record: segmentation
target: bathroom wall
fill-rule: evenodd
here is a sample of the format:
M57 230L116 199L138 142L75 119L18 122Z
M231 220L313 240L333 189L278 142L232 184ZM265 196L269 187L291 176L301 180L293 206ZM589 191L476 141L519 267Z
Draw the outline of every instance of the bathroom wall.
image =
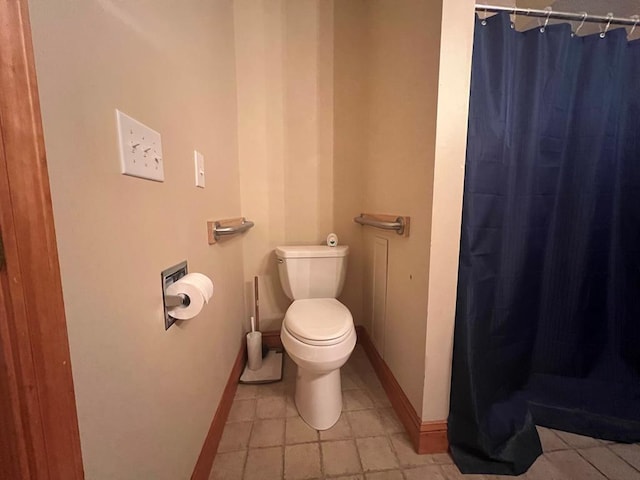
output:
M364 210L364 178L366 165L368 116L369 107L367 94L368 76L368 19L367 0L341 0L334 3L333 74L333 125L334 211L334 230L339 233L341 242L350 245L350 251L347 280L341 299L349 308L357 324L364 324L369 331L371 327L368 316L363 315L363 290L365 254L363 248L363 228L352 219Z
M472 48L474 25L474 0L442 1L441 20L442 24L439 51L438 89L431 225L431 234L429 242L430 255L424 386L422 412L422 421L441 421L448 417L453 336L457 282L467 130Z
M261 330L276 330L289 303L280 287L273 249L277 246L286 242L285 179L285 165L283 159L285 150L284 99L285 84L284 59L284 43L285 5L282 0L267 1L239 0L234 3L234 23L236 51L239 157L242 213L257 224L243 240L245 299L245 318L253 313L253 279L257 274L260 278L261 302Z
M340 55L334 48L334 2L311 0L239 0L234 3L237 58L239 152L242 213L257 224L244 241L245 312L247 317L253 313L253 277L259 275L261 330L279 330L289 301L282 292L273 249L280 244L316 244L324 242L328 233L335 230L342 243L352 246L348 274L343 297L358 323L360 317L359 232L352 220L360 208L358 200L359 185L353 184L359 158L334 159L334 55Z
M424 421L440 421L447 418L450 382L452 337L455 302L466 135L471 47L473 34L473 0L457 0L439 5L418 0L351 0L335 4L335 133L335 169L343 168L352 190L344 188L364 212L408 215L412 218L409 238L370 228L361 228L361 241L362 321L416 411ZM386 269L386 293L374 281L384 277ZM384 263L384 239L387 243L387 259Z
M88 479L138 478L171 480L190 477L238 350L244 317L242 239L235 239L209 247L206 238L206 220L240 216L241 212L237 135L233 12L231 2L214 2L161 0L150 2L31 0L30 8L72 363L85 474ZM114 108L122 110L163 134L165 180L164 184L120 175ZM191 270L208 274L215 283L214 297L198 317L163 330L160 270L187 259ZM193 152L196 148L206 156L207 189L194 188Z
M435 146L440 31L439 6L418 0L372 0L367 2L369 63L367 93L368 112L367 137L367 156L363 166L363 210L367 212L407 215L412 218L409 238L368 228L363 230L366 260L363 286L365 312L370 314L373 301L372 280L373 245L376 237L388 238L388 265L386 311L383 347L380 352L417 412L421 413L423 400L425 344L429 271L429 251Z

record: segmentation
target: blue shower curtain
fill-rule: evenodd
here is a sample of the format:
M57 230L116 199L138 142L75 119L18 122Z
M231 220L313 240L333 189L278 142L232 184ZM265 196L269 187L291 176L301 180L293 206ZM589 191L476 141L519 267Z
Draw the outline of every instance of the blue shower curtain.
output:
M521 474L542 452L534 424L615 441L640 441L640 42L628 42L624 28L610 31L604 36L572 37L569 23L523 32L513 31L506 13L489 18L486 25L476 22L472 77L449 425L451 453L463 473Z

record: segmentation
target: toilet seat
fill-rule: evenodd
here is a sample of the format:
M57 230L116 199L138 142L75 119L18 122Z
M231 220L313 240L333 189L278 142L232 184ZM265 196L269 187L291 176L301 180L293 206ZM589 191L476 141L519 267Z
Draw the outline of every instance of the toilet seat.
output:
M315 298L294 301L287 311L282 326L294 337L301 342L309 345L324 346L336 345L348 337L354 327L352 315L346 307L334 298Z

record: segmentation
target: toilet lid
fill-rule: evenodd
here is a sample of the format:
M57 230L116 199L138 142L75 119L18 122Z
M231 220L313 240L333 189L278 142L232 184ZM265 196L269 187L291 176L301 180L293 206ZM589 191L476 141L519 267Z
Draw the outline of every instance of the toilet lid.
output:
M337 343L350 332L353 327L353 317L347 308L334 298L317 298L315 299L303 299L294 301L287 311L283 323L284 327L295 337L305 343L313 345L328 345Z

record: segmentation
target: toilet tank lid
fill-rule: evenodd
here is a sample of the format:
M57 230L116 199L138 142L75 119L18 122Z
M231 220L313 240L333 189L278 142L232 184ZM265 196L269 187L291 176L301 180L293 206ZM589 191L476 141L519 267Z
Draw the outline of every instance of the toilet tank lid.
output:
M278 258L307 258L330 257L344 257L348 255L349 246L343 245L339 245L335 247L330 247L326 245L307 245L305 246L280 246L276 247L275 251Z

